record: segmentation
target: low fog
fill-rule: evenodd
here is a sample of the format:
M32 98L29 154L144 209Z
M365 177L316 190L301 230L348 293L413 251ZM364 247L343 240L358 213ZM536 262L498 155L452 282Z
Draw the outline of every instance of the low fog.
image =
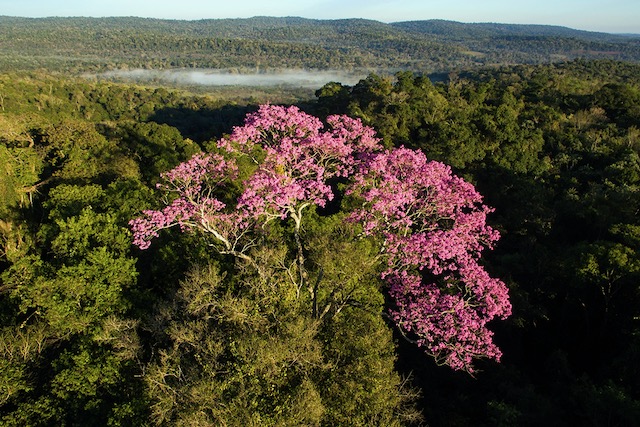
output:
M133 80L138 81L159 81L182 85L225 86L282 86L307 88L311 89L318 88L329 82L339 82L346 85L353 85L366 76L338 71L324 71L290 70L276 72L252 73L234 73L222 70L188 70L184 69L176 70L151 70L138 69L134 70L118 70L106 72L98 75L98 78Z

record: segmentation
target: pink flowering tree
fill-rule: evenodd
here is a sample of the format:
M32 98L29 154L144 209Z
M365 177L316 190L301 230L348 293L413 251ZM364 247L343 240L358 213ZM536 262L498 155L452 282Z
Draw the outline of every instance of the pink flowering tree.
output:
M437 360L454 368L472 371L472 360L479 357L500 358L501 353L492 341L492 334L485 325L495 317L505 318L510 314L511 308L504 283L490 276L479 263L482 249L492 246L499 237L498 233L486 224L486 216L492 210L482 203L482 198L471 184L452 174L449 167L439 162L428 161L422 152L403 148L376 154L354 176L348 193L359 196L363 205L351 214L351 220L362 223L365 235L377 236L382 242L386 263L382 276L389 286L389 293L395 305L391 311L392 318L402 330L417 337L416 342Z
M200 154L162 175L163 181L158 187L168 195L163 209L144 211L142 217L131 221L135 244L145 250L160 230L177 226L183 231L198 231L210 236L211 245L223 254L230 254L259 266L252 260L250 250L256 243L255 237L271 221L292 221L296 252L294 256L297 296L306 288L316 308L317 287L308 283L302 234L302 222L306 208L324 206L335 197L335 182L348 183L347 195L359 208L350 213L350 220L363 226L362 236L378 242L384 265L382 276L392 301L391 316L400 329L439 361L457 369L472 371L472 359L480 357L499 359L500 354L486 325L492 318L509 316L510 306L505 285L487 274L479 262L481 251L492 246L499 234L485 223L489 211L472 185L453 175L447 166L427 160L421 152L401 148L384 152L373 130L357 120L344 116L329 116L326 124L294 107L264 105L247 117L243 126L236 127L231 134L218 142L218 154ZM252 165L246 178L237 183L239 163ZM230 201L232 182L241 189Z

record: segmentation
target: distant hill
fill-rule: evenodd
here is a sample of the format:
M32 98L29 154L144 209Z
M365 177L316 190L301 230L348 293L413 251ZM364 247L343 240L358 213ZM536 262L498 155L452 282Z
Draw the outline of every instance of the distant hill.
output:
M579 58L602 58L640 62L640 36L625 36L575 30L556 26L500 24L495 23L471 24L438 20L402 22L389 24L365 19L315 20L293 17L256 17L248 19L227 19L184 21L127 17L109 18L23 18L0 16L0 70L43 69L78 72L122 68L217 68L242 70L296 68L391 71L406 69L428 72L440 72L457 69L500 64L528 64L561 61Z
M421 34L439 36L450 39L452 38L465 39L481 37L486 38L512 36L535 37L552 37L575 38L587 40L610 41L614 42L621 41L620 36L606 33L578 30L560 26L492 23L464 23L442 20L425 20L423 21L411 21L392 23L393 27L407 31Z

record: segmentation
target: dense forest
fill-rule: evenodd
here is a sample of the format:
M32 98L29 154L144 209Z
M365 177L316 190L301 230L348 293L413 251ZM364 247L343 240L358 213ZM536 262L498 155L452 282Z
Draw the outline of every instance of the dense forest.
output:
M304 229L306 258L321 265L327 282L347 275L355 303L317 323L281 290L259 287L243 269L227 280L231 260L212 251L200 233L162 232L159 243L144 251L134 248L129 223L146 209L159 209L159 175L200 152L215 152L215 140L231 132L256 105L235 106L207 97L172 90L68 79L38 74L1 76L2 231L0 412L3 425L214 425L225 422L229 425L388 425L417 423L421 416L428 425L634 425L640 422L639 328L640 228L639 218L640 66L619 62L583 60L554 65L524 65L452 75L449 81L434 84L424 76L403 72L391 78L372 74L352 87L331 82L318 90L317 100L300 106L320 118L343 112L374 128L385 146L408 146L447 164L479 190L487 204L495 208L488 220L502 235L494 250L485 253L485 268L508 285L513 315L491 324L503 361L478 360L473 375L437 364L391 325L385 314L384 288L366 262L373 248L345 229L337 206L314 213ZM273 277L282 277L280 252L262 253ZM285 221L270 231L272 247L289 232ZM203 311L203 304L213 304L215 312ZM336 299L342 287L327 294Z
M425 72L441 72L453 69L501 64L542 63L583 58L640 61L640 36L628 36L589 32L551 26L488 24L464 24L441 20L406 22L389 24L361 19L339 20L313 20L293 17L287 18L258 17L249 19L232 19L185 21L127 18L47 18L31 19L0 16L0 70L35 69L44 67L67 72L127 68L206 68L248 71L289 68L359 70L376 70L387 73L407 69Z
M292 18L182 22L124 18L112 19L56 18L37 20L1 17L0 100L0 424L10 426L160 425L295 426L470 426L640 426L640 70L637 39L548 27L430 21L390 24L367 21L314 21ZM174 67L360 67L380 70L352 85L331 82L318 89L312 99L250 89L243 95L91 80L72 74L122 67ZM416 266L414 256L429 245L401 249L424 231L453 238L440 245L460 257L447 259L437 247ZM286 199L316 201L291 206L272 196L304 183ZM470 259L484 293L464 284ZM415 303L426 301L445 309L416 317ZM403 183L437 183L405 196ZM434 283L426 294L406 278ZM412 206L387 207L399 193ZM477 316L447 333L463 314ZM187 200L201 209L200 217L181 203Z

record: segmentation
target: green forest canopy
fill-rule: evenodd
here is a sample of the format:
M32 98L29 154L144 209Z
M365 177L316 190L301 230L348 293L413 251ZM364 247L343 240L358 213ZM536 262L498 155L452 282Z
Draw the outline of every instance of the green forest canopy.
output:
M321 325L312 325L278 289L263 288L248 275L225 276L229 260L214 256L198 236L170 233L160 237L164 243L146 254L133 248L127 223L144 209L157 208L157 176L197 152L214 149L212 142L232 129L254 105L228 105L224 100L166 89L59 78L37 73L0 75L0 201L0 418L4 425L207 425L226 418L230 425L295 425L312 421L322 425L408 425L422 415L430 425L635 425L640 423L639 325L640 233L640 67L626 62L582 60L552 65L524 65L456 74L440 84L407 71L390 77L373 74L351 87L332 82L317 91L317 101L305 103L304 109L321 117L344 112L374 127L387 146L405 145L423 150L429 158L445 162L477 187L495 211L489 219L503 237L486 261L486 268L508 284L515 315L493 329L504 354L502 363L484 362L475 378L438 367L397 335L381 317L385 302L377 287L361 288L365 307L351 309ZM372 254L370 246L351 238L335 218L318 216L306 231L314 260L335 252L356 266ZM282 254L275 252L262 254L276 266ZM326 275L342 274L338 266ZM371 274L362 266L357 274ZM216 307L212 313L198 307Z

